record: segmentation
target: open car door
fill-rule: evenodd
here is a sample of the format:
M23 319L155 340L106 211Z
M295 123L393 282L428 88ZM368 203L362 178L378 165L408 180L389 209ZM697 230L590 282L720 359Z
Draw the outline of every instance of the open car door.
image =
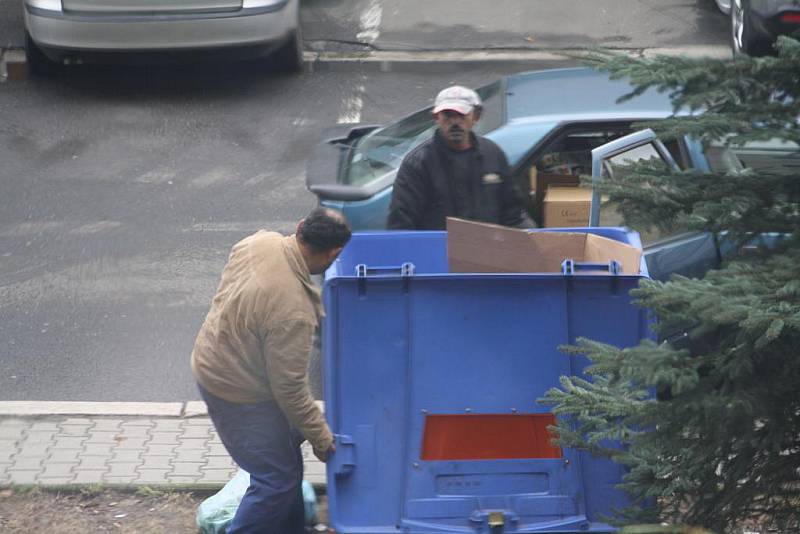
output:
M686 232L678 231L668 234L657 231L633 228L641 233L644 253L651 278L659 280L667 280L673 273L693 277L702 277L708 270L719 266L720 256L715 236L708 232ZM592 150L592 182L596 185L602 180L629 172L632 163L650 160L659 165L663 165L665 173L679 170L678 166L665 146L649 128L615 140ZM593 195L590 216L590 226L618 226L622 224L622 218L612 203L605 201L595 186Z

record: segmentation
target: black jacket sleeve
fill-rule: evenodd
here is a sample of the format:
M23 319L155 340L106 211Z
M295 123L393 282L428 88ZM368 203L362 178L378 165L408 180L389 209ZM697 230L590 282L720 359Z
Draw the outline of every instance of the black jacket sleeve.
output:
M502 150L498 149L503 187L502 197L502 205L500 211L500 223L505 226L524 228L535 227L535 224L526 213L523 199L516 184L510 174L509 166L506 158Z
M418 229L428 200L427 187L419 168L413 158L407 157L401 164L394 183L387 224L387 228L391 230L414 230Z

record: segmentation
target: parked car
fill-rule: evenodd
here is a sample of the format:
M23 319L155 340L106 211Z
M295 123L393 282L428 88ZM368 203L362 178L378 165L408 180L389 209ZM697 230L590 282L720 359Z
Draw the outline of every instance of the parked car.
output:
M279 66L288 70L297 70L302 64L301 38L299 32L298 0L23 0L27 62L33 72L44 73L56 63L70 63L109 57L122 52L133 52L139 55L157 53L162 56L186 52L232 53L237 57L272 54Z
M761 56L770 52L774 43L779 35L788 35L800 29L800 4L795 0L715 0L718 8L731 18L731 43L734 54L744 54L754 56Z
M674 114L669 96L652 89L633 99L618 104L617 99L633 90L629 82L610 80L607 75L587 68L572 68L523 73L507 77L476 90L484 101L483 118L477 123L476 132L495 141L506 152L513 177L528 199L527 208L532 217L541 223L544 192L547 184L577 185L580 176L593 174L593 151L617 142L626 147L635 121L663 119ZM334 129L323 135L323 140L312 152L307 169L307 188L319 198L320 204L342 210L356 230L384 230L395 174L405 154L432 134L435 127L428 107L383 127L361 125ZM720 254L715 236L705 233L679 233L667 235L652 231L641 234L651 277L663 279L674 273L698 277L719 264ZM687 137L654 145L656 152L671 167L725 172L742 168L742 160L726 146L704 146L696 140ZM771 150L793 155L784 162L800 164L796 147L773 146L766 142L764 150L749 149L748 156L762 167ZM598 210L594 225L611 226L619 224L619 217L601 217ZM595 198L594 210L600 209L599 199Z

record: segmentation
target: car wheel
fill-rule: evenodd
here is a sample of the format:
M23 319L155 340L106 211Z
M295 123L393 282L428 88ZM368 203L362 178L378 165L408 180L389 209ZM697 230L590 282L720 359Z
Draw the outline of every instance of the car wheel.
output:
M48 58L36 44L27 31L25 34L25 48L26 60L28 71L31 75L42 77L53 74L57 67L57 64Z
M303 42L299 27L291 33L288 41L273 53L273 60L278 69L284 72L294 73L301 72L303 65Z
M768 40L758 36L753 29L748 0L732 0L730 13L731 15L731 42L734 55L763 56L770 52L772 43Z

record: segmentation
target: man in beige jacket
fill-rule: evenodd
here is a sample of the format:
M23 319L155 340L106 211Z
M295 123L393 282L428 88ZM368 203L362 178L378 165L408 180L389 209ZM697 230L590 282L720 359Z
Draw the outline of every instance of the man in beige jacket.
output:
M310 275L323 273L339 254L350 237L350 229L342 214L332 209L316 208L301 222L295 235L285 237L275 232L259 231L234 245L209 312L197 337L191 359L192 371L221 440L236 463L250 474L250 485L227 533L302 534L304 527L304 509L301 489L303 464L299 446L305 438L310 442L317 457L323 462L334 449L332 434L310 391L307 369L313 338L323 311L319 289L313 285Z

